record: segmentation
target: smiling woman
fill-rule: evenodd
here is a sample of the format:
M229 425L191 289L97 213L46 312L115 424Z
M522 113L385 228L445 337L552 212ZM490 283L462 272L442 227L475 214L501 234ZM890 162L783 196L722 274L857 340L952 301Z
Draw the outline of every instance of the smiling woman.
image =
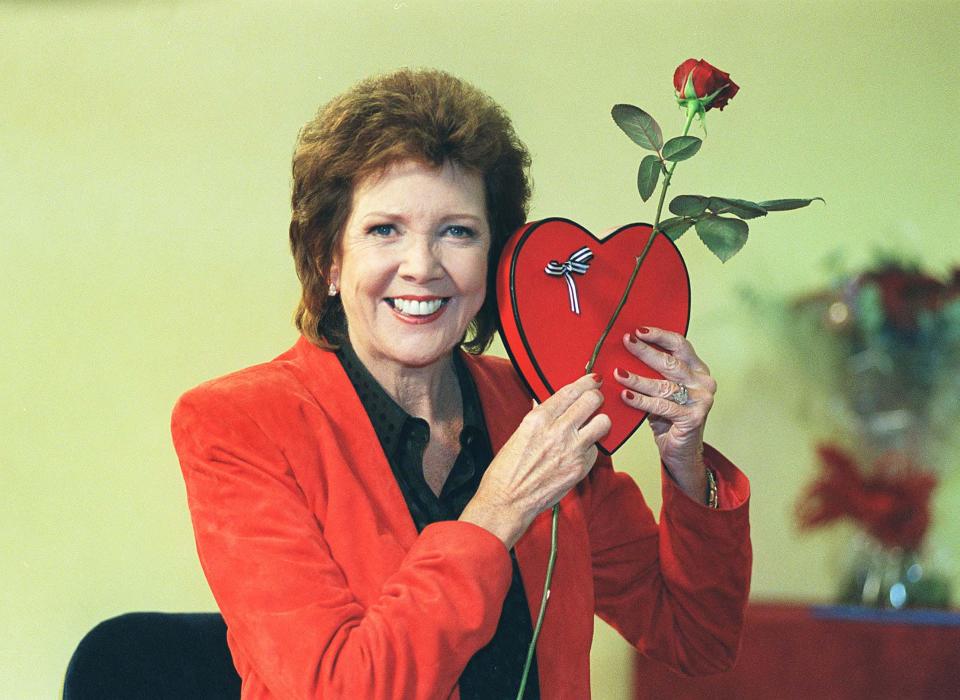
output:
M441 71L402 71L363 82L325 106L301 133L295 153L290 241L304 293L295 319L304 337L275 360L216 379L185 393L174 410L172 432L184 475L201 563L228 626L228 639L246 698L583 698L589 696L589 654L596 612L645 652L692 674L727 669L736 653L750 573L746 477L701 439L716 385L689 343L678 335L642 325L624 342L632 357L662 371L669 380L646 380L626 368L608 377L581 376L535 408L509 362L481 355L494 334L497 313L492 275L507 237L526 219L529 158L503 111L480 91ZM634 482L598 455L596 444L610 429L599 385L617 381L624 404L652 414L663 466L663 514L658 525ZM550 508L559 503L562 551L553 580L551 606L525 686L520 685L550 551Z

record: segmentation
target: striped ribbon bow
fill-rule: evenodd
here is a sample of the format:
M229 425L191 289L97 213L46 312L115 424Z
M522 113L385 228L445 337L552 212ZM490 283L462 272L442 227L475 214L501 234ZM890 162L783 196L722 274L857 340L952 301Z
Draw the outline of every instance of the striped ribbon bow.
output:
M594 257L592 252L586 245L570 254L567 260L562 263L552 260L545 266L545 273L552 276L563 276L567 282L571 312L580 315L580 309L576 286L573 277L573 273L584 275L589 267L589 262Z

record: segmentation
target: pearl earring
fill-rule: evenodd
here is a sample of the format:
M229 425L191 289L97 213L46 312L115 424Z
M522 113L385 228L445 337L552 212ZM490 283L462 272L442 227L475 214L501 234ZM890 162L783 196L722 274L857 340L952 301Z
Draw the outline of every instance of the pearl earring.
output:
M331 283L329 286L328 292L328 296L333 297L337 295L338 291L336 285L337 284Z

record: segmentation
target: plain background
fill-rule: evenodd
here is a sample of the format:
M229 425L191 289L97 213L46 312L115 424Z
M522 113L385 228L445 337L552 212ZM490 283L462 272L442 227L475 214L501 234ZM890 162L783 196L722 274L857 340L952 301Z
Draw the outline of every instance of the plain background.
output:
M802 381L804 356L778 339L775 324L741 301L744 287L776 301L827 282L822 260L840 252L851 265L865 264L880 247L941 270L957 260L959 61L956 49L957 2L643 2L368 0L361 2L5 2L0 7L0 591L0 697L55 697L70 653L84 633L103 618L134 610L211 610L215 607L197 562L181 478L168 433L169 412L178 395L204 379L271 358L296 340L291 315L299 292L287 246L289 161L297 131L322 103L366 75L406 65L441 67L479 85L507 109L532 152L535 193L531 217L568 216L597 231L654 216L635 191L635 171L642 154L608 117L612 104L632 101L654 114L672 136L683 126L670 87L673 69L682 59L703 57L729 72L743 89L723 112L711 112L702 154L676 171L674 191L756 198L823 195L828 204L755 222L746 250L723 266L690 233L680 241L693 281L691 337L721 384L707 437L752 476L755 553L754 599L830 600L850 529L800 536L794 527L793 504L815 470L811 446L826 433L817 419L830 388ZM626 698L630 682L628 651L616 635L598 623L592 675L596 698ZM960 529L960 480L955 462L936 498L935 544L955 558ZM645 428L616 456L659 508L658 475L649 433Z

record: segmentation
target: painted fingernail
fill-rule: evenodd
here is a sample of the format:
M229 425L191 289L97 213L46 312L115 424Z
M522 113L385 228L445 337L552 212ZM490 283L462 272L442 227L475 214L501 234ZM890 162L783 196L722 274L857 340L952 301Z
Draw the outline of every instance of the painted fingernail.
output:
M629 378L630 374L627 372L619 368L615 368L615 375L620 378L624 379Z
M638 342L638 338L632 333L628 333L630 334L627 334L627 342L631 344L635 344Z
M601 384L602 382L602 377L597 373L592 373L591 372L590 377L596 384Z
M640 327L636 330L638 334L648 334L650 331L650 329L646 327Z
M623 394L626 399L629 400L634 400L636 396L633 392L628 390L624 390Z

